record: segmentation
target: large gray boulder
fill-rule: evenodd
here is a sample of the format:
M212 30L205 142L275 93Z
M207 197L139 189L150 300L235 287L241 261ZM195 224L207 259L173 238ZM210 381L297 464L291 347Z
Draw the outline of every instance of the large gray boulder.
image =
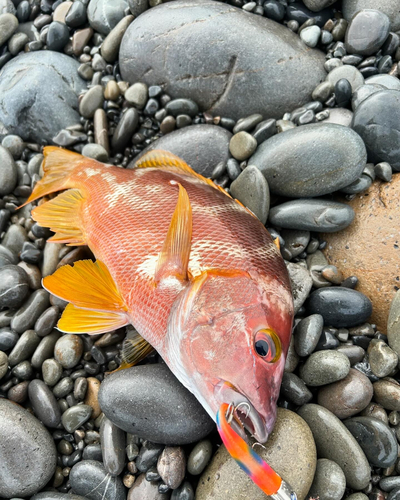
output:
M195 100L202 110L213 114L235 119L255 113L262 113L264 118L277 117L311 99L312 90L327 77L323 65L325 60L323 52L306 47L298 36L283 26L263 17L250 14L238 8L211 0L176 0L148 10L135 19L126 32L122 40L119 59L122 78L132 83L141 81L151 85L161 85L171 97L187 97Z
M390 31L396 31L400 29L400 9L398 0L379 0L379 3L375 0L343 0L342 8L343 14L346 20L349 22L356 12L366 9L376 9L384 13L389 17L391 24Z

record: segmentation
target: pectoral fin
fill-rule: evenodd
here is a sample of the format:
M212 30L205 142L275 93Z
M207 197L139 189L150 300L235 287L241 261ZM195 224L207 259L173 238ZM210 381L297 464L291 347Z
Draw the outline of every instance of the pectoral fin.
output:
M155 282L157 283L164 278L173 276L180 280L186 280L188 277L188 266L190 254L192 233L192 211L189 198L185 189L181 184L177 184L179 187L178 201L174 212L171 221L165 241L157 263L155 274Z

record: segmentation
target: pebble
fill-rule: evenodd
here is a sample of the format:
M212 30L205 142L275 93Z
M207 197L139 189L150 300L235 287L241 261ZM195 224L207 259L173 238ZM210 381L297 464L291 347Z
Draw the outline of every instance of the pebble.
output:
M24 270L18 266L12 265L6 265L0 268L0 307L6 307L17 308L21 306L29 294L29 287L28 278Z
M48 50L55 51L62 51L69 40L69 30L67 26L63 23L55 21L53 21L49 26L47 33L47 46Z
M277 414L277 419L273 430L267 442L263 446L255 448L258 454L286 481L292 486L299 500L304 500L313 480L317 460L315 446L309 427L296 413L278 407ZM219 500L244 499L261 500L265 499L265 495L239 467L227 451L223 444L213 457L200 479L196 492L195 500L207 500L214 498Z
M319 101L323 103L327 101L328 99L332 94L334 89L334 85L329 81L324 81L317 85L312 94L312 99L316 101Z
M344 378L348 375L350 368L350 362L347 356L337 351L324 350L322 351L317 351L310 355L305 363L300 369L300 376L307 385L315 387L330 384Z
M62 415L61 420L63 425L67 432L72 433L80 427L89 420L92 414L92 409L89 405L81 404L79 405L73 406L65 411Z
M258 113L239 119L233 129L233 133L236 134L242 131L250 132L259 124L263 121L263 117L261 114Z
M306 249L310 240L310 231L290 230L281 230L281 235L285 242L285 243L281 249L282 256L287 260L290 260L299 255Z
M38 420L22 407L5 399L0 399L0 427L2 431L2 438L0 442L0 459L2 465L0 469L0 496L5 498L22 497L28 497L36 493L46 485L55 472L57 454L53 439L47 430Z
M393 476L389 477L386 477L382 478L379 482L379 487L384 491L385 491L389 492L395 488L399 488L400 486L400 476Z
M390 307L388 321L387 329L388 343L391 348L400 356L400 294L398 290L392 300Z
M9 362L10 366L14 366L23 361L30 358L33 353L39 344L40 343L40 339L34 330L26 330L19 338L17 342L9 355Z
M114 0L111 3L107 0L91 0L88 5L87 14L90 25L94 30L104 35L108 35L113 28L124 18L128 5L127 0Z
M329 117L323 121L326 123L330 123L339 125L347 127L350 127L352 122L353 117L353 113L349 109L343 108L334 108L329 110Z
M365 82L367 84L380 85L390 90L400 90L400 82L398 78L391 75L381 74L377 75L374 75L366 79Z
M165 107L168 113L176 117L182 114L188 115L193 118L198 114L199 109L197 104L193 100L189 99L181 98L171 100L171 101L167 103L166 107Z
M333 461L325 458L322 458L317 461L315 476L309 492L310 497L315 498L317 497L321 500L341 500L344 494L346 487L346 478L340 466Z
M342 79L347 79L351 86L353 92L357 91L357 88L364 84L364 78L359 70L353 66L349 65L342 65L330 71L327 77L327 81L331 82L331 84L335 86L338 81Z
M368 461L360 446L351 434L339 419L328 410L316 404L306 404L298 410L299 415L304 419L311 428L317 449L319 458L326 458L335 462L340 466L346 477L346 482L348 487L360 490L364 488L368 485L371 473Z
M18 20L14 14L8 12L0 14L0 47L14 34L18 27Z
M307 311L312 314L321 314L324 319L324 324L338 328L355 326L364 322L371 316L372 310L372 305L370 300L364 295L357 291L342 287L331 287L315 290L310 296L307 305Z
M334 383L321 388L318 393L318 404L326 408L339 418L344 419L355 415L367 407L371 400L373 395L373 387L369 379L364 374L353 368L351 368L347 376L343 379Z
M69 377L67 376L63 378L54 386L53 391L54 395L58 398L63 398L67 396L73 390L74 384L73 380Z
M79 105L79 111L82 116L86 118L91 118L94 116L96 109L102 108L104 101L103 89L101 85L96 85L91 88L84 95Z
M119 22L110 32L105 39L101 46L101 54L104 59L109 63L113 63L117 60L120 46L123 37L128 27L134 19L134 17L129 15L122 18Z
M195 498L195 494L192 486L188 481L184 481L181 485L180 487L173 491L170 500L194 500Z
M101 425L100 432L101 445L103 461L104 466L107 472L113 476L118 476L123 470L125 463L125 442L126 440L124 431L119 428L108 419L104 418Z
M13 56L17 55L24 47L29 41L29 37L24 33L16 33L9 39L8 43L8 47L9 51L11 54Z
M80 360L83 353L83 343L81 337L77 335L70 335L68 334L61 337L57 342L54 349L54 357L63 367L67 369L72 368L78 364Z
M81 26L85 24L87 20L87 15L86 8L83 2L78 1L73 3L67 11L65 17L65 24L71 28L76 28ZM62 5L64 4L59 4ZM53 18L54 20L54 15Z
M380 378L392 375L395 371L397 367L399 359L398 356L384 341L373 339L370 343L368 349L368 356L371 369L373 374Z
M313 48L317 46L321 33L321 28L315 25L314 26L310 26L303 29L300 33L300 37L307 46Z
M349 184L359 178L365 166L367 157L365 146L359 136L350 129L334 124L319 123L305 125L274 136L263 143L250 159L249 163L258 167L266 178L272 193L287 197L311 197L323 195L339 189ZM337 148L339 142L341 147Z
M139 112L134 108L128 108L122 116L113 135L112 142L112 148L117 152L123 151L130 141L133 135L136 131L138 127L139 123Z
M230 140L229 149L233 157L240 161L246 160L253 154L257 147L257 143L256 139L247 132L241 131L234 135Z
M376 53L381 48L388 36L390 28L390 21L388 17L385 13L378 10L362 9L353 16L346 32L346 38L345 43L347 52L351 54L358 54L364 56L368 56Z
M184 451L182 447L174 446L176 447L166 446L160 455L157 462L157 470L161 478L166 485L173 490L179 487L185 476L186 460Z
M59 315L60 311L57 306L51 306L43 312L36 322L34 328L39 336L44 337L48 335L53 329L56 325Z
M263 224L266 223L268 216L270 201L270 197L268 184L264 176L256 166L250 165L232 182L230 189L231 195L252 211Z
M291 229L305 230L319 232L332 232L339 231L350 225L354 218L354 212L350 207L345 204L333 201L322 199L302 199L287 202L273 207L269 212L269 219L271 223L279 227Z
M376 84L368 84L362 85L353 93L352 98L352 103L351 101L353 111L355 111L358 106L366 99L371 95L375 93L385 89L382 85Z
M8 370L8 357L5 352L1 351L0 352L0 380L2 379L7 372Z
M207 465L210 460L212 456L213 447L211 442L207 439L198 442L194 447L188 456L187 465L187 469L189 473L193 475L197 475L201 474Z
M119 500L126 500L125 489L121 479L117 476L112 476L108 474L102 463L94 460L84 460L74 465L71 469L69 476L69 481L74 492L79 494L90 500Z
M297 313L304 303L308 296L313 284L309 271L302 266L298 264L294 263L288 263L287 268L289 275L291 283L292 292L294 304L294 312Z
M102 162L106 162L109 160L109 156L107 151L106 150L102 145L93 143L88 143L83 147L82 151L82 155L95 160Z
M158 489L157 483L151 482L146 480L145 474L140 474L135 481L133 485L129 490L127 497L127 500L168 500L169 496L168 494L160 493Z
M304 357L310 355L315 349L321 336L322 330L324 323L323 317L319 314L313 314L301 320L296 327L294 331L294 336L295 348L298 355Z
M72 51L74 55L78 57L83 53L85 46L87 46L93 35L93 29L89 27L80 30L76 30L72 38ZM92 68L90 67L92 71L93 72Z
M30 382L28 390L29 398L34 412L37 418L42 421L45 426L52 428L57 428L61 420L61 410L53 393L45 383L41 380L35 379Z
M19 336L8 327L3 327L5 328L0 328L0 350L6 351L13 348L16 343L18 340Z
M50 358L43 361L42 367L42 374L44 382L49 386L53 386L57 384L61 377L63 369L61 365L53 358Z
M0 162L2 166L0 173L0 195L2 196L10 194L14 190L17 185L18 179L17 172L17 168L14 161L13 157L10 150L3 147L4 140L2 141L3 146L0 146Z
M87 380L88 385L84 402L87 405L91 406L93 411L92 414L92 418L96 419L100 415L101 411L100 406L98 400L98 394L100 387L100 383L98 379L93 377L88 377Z
M378 381L373 384L374 396L374 400L384 408L388 410L393 410L400 411L400 384L395 380L388 377Z
M313 398L311 391L307 387L303 381L296 375L292 373L285 372L283 375L280 394L287 400L295 404L300 406L309 402Z
M133 367L113 374L107 377L101 385L99 396L100 405L105 415L116 425L122 429L154 442L175 445L185 444L196 441L204 437L214 428L214 424L192 394L187 391L175 378L165 365L160 364ZM135 416L131 413L132 404L135 404Z

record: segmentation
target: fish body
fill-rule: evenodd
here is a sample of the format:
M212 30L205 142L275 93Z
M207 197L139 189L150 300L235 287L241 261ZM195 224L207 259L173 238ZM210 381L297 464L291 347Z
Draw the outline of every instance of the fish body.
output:
M88 333L104 332L131 323L140 335L157 350L176 376L199 400L214 419L221 404L246 402L251 410L244 424L260 442L265 441L274 423L277 399L291 332L293 307L289 280L283 259L263 225L242 206L193 171L178 158L168 153L152 152L131 170L107 165L58 148L45 148L44 179L38 183L29 201L56 191L68 190L33 210L33 219L57 232L53 240L73 245L87 244L97 259L97 267L91 262L66 266L44 280L44 285L51 292L70 302L59 323L60 330L79 334L86 324Z

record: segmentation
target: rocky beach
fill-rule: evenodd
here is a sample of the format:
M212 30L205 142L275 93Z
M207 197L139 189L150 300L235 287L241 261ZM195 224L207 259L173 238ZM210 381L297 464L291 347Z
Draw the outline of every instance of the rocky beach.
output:
M214 181L253 212L277 241L291 280L295 311L293 333L286 361L275 427L266 444L254 448L294 489L299 500L400 500L400 87L400 9L398 0L227 0L0 0L0 499L46 500L261 500L267 497L238 466L221 442L215 424L195 397L178 381L155 351L134 367L118 371L124 339L133 333L132 325L99 335L65 335L55 327L67 303L43 289L42 280L61 266L94 257L88 247L47 242L52 233L30 217L36 201L21 208L42 176L43 146L50 145L62 147L99 161L128 169L147 152L159 148L180 156L197 172Z

